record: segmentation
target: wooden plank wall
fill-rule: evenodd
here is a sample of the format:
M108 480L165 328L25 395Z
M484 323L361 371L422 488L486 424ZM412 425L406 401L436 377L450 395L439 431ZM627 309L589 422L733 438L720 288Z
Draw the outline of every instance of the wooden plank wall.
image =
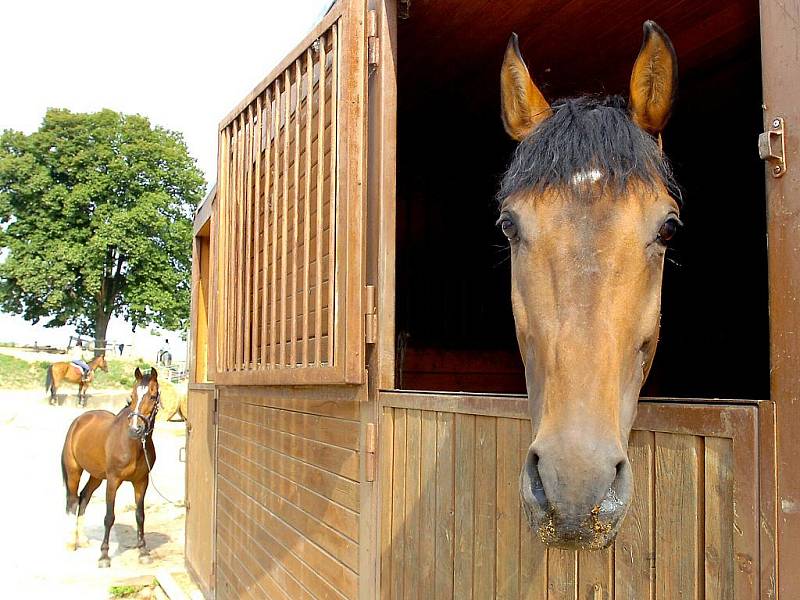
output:
M381 599L419 598L569 600L641 600L708 599L731 600L734 596L734 556L756 556L758 545L751 538L756 508L737 503L739 526L748 530L734 532L734 448L732 438L635 430L631 437L629 454L635 477L635 498L614 547L602 551L580 552L546 549L528 527L519 503L518 484L521 462L531 441L529 420L522 418L453 412L453 407L442 404L442 410L430 410L420 409L384 406L382 417ZM750 578L737 587L736 598L757 597L751 575L738 571L736 577ZM734 544L756 546L742 553ZM757 486L757 482L742 481L739 486Z
M331 389L253 388L220 388L218 436L217 519L217 598L338 599L357 597L359 582L359 534L360 498L359 465L360 404L365 390L361 388Z

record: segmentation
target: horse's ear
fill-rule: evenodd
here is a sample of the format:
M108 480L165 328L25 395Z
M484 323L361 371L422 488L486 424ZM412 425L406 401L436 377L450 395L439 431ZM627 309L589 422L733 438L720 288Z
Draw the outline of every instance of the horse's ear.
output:
M538 125L551 115L551 108L540 91L534 83L520 53L518 35L512 34L507 47L501 71L501 91L502 119L506 131L513 139L520 141L533 131Z
M143 379L143 375L139 367L136 367L134 375L137 382L141 381Z
M643 25L644 36L642 46L633 68L630 84L630 105L632 118L637 125L652 135L657 136L664 128L669 118L677 91L678 74L676 53L669 37L655 22L648 20Z
M157 380L158 376L157 370L155 368L151 368L150 371L150 379L153 380Z

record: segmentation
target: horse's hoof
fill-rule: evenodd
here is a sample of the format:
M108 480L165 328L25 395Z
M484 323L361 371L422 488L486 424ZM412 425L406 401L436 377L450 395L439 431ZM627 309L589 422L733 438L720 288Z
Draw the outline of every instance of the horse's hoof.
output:
M153 560L149 553L143 553L139 555L139 563L144 565L153 563Z
M65 549L68 551L72 552L77 550L78 546L74 541L69 541L65 542Z
M85 536L80 536L77 541L76 548L84 548L89 546L89 539Z
M110 558L106 557L103 557L98 560L98 568L108 568L112 565L111 564Z

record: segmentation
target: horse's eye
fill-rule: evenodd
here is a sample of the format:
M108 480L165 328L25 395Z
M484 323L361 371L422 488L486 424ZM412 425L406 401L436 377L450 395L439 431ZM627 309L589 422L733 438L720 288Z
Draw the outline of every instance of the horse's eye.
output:
M674 216L670 216L662 225L658 233L658 240L665 245L673 239L682 224L678 218Z
M511 241L516 240L517 236L517 228L515 223L511 217L507 214L503 214L498 221L498 225L505 236Z

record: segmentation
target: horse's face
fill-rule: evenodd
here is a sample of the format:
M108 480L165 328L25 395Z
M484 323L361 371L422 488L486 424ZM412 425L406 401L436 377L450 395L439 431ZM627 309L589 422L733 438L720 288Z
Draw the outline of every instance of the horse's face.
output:
M98 359L98 361L97 366L105 372L107 373L108 371L108 365L106 360L105 355L101 355Z
M142 439L152 430L152 422L159 405L160 396L157 370L152 368L147 375L143 375L138 366L135 372L136 382L132 391L130 408L128 433L131 438Z
M533 83L514 43L510 44L503 67L503 116L507 131L522 143L503 184L500 226L510 243L512 268L512 301L518 341L525 367L533 436L520 478L521 497L531 525L547 544L569 548L601 548L613 542L632 496L632 477L627 455L627 442L636 412L637 398L653 359L659 330L661 281L666 247L679 222L677 205L668 192L669 174L655 139L669 116L676 71L671 43L655 24L645 24L645 40L631 82L631 115L617 106L588 100L569 102L553 111Z

